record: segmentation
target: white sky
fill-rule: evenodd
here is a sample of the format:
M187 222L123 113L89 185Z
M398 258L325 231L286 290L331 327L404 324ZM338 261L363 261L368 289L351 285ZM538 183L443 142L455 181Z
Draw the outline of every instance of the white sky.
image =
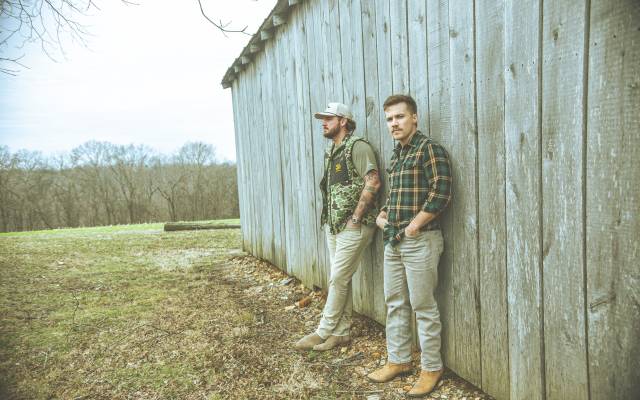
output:
M51 61L36 46L26 47L23 62L31 69L22 69L17 78L0 74L0 145L8 145L11 151L21 149L38 150L47 155L71 149L89 140L106 141L117 144L144 144L168 155L188 141L200 141L213 144L221 160L235 160L235 152L231 90L222 88L220 83L225 72L251 37L241 34L228 34L227 38L201 15L197 0L139 0L137 6L128 6L116 0L98 1L101 11L84 20L93 35L89 40L89 49L67 42L67 60ZM202 0L207 14L215 20L232 21L231 28L249 26L248 31L254 34L277 0Z

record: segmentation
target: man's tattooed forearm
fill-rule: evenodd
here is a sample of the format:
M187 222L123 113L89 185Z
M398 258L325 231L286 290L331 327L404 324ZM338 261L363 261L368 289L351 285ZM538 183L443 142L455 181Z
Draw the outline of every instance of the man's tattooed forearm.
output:
M365 182L368 183L372 181L376 182L379 181L379 177L378 172L377 170L372 170L368 172L364 177Z
M365 182L365 186L362 192L357 206L355 211L353 215L359 218L363 216L368 209L374 204L376 194L380 186L379 176L377 170L373 170L366 174L364 178Z

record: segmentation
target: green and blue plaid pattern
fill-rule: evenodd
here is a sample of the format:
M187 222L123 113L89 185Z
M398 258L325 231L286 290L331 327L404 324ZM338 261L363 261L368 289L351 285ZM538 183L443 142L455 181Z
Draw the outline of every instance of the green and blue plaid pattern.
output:
M382 210L387 212L388 224L385 229L384 236L385 244L389 243L394 246L401 241L404 236L404 230L415 216L421 211L439 215L447 206L451 199L451 190L452 182L449 158L445 149L441 146L417 131L407 145L403 147L398 143L394 150L388 170L389 194L386 203ZM440 229L438 218L421 228L422 231Z

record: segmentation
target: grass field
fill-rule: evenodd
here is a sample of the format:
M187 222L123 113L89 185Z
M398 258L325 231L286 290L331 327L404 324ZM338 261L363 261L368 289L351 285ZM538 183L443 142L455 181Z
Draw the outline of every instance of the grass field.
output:
M391 400L404 398L404 392L416 379L417 373L386 384L372 384L366 380L365 375L385 362L384 327L366 318L356 315L351 332L352 340L350 346L321 353L292 351L292 343L317 327L323 304L322 292L310 290L266 262L250 257L239 257L240 229L164 232L162 224L136 225L0 234L0 399L291 399L362 399L374 393ZM448 371L433 398L485 400L485 395ZM305 296L312 300L308 306L299 308L293 305ZM238 220L227 220L220 223L237 224Z
M134 225L0 234L0 266L2 277L0 285L0 393L2 398L119 398L138 397L187 398L194 388L204 384L202 371L208 368L200 347L209 342L199 337L210 331L199 315L206 305L208 281L202 278L212 266L228 258L229 249L239 248L239 230L229 230L164 233L161 224ZM239 223L238 219L220 222Z

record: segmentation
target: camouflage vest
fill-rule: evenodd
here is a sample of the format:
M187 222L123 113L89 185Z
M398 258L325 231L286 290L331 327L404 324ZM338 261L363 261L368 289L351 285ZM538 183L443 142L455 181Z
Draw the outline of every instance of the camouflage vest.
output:
M324 175L320 184L323 200L323 206L321 218L321 225L328 224L331 233L336 234L344 229L356 208L365 185L363 177L359 176L352 159L352 152L354 144L360 140L367 142L359 137L348 135L344 140L341 147L333 153L334 145L325 152L324 163ZM374 225L377 210L375 206L369 209L362 218L361 223L365 225Z

